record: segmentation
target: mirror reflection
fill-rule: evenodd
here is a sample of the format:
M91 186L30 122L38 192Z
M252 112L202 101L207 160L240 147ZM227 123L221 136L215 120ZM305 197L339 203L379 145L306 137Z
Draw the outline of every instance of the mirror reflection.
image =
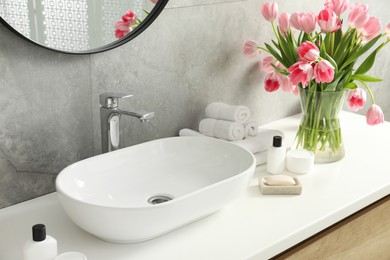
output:
M17 31L27 38L41 45L58 50L70 52L79 52L99 48L121 39L137 27L146 17L156 4L158 0L124 0L120 1L104 0L0 0L0 16L4 20Z

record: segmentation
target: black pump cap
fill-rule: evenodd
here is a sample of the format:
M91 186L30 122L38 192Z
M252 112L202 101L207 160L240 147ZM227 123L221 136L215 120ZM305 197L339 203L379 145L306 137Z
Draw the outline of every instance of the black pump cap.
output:
M46 230L45 225L41 224L37 224L32 227L32 229L33 241L40 242L40 241L44 241L46 238Z
M273 147L281 147L282 145L282 137L280 136L274 136L273 139Z

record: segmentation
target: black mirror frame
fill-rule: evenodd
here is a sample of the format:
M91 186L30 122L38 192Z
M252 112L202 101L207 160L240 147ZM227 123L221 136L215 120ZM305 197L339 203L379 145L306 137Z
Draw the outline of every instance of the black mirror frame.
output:
M102 52L107 51L120 46L128 42L136 37L143 32L146 28L150 26L157 17L162 11L168 2L170 0L159 0L148 16L142 21L140 25L136 27L133 31L129 33L124 37L104 46L97 48L84 51L74 52L60 50L48 47L34 41L28 38L19 32L10 25L0 16L0 22L6 27L14 33L25 40L39 46L49 50L65 54L81 55L98 53Z

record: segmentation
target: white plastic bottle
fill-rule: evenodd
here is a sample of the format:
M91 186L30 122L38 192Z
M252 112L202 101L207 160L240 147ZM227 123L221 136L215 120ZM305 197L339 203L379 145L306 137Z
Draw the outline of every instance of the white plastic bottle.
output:
M32 240L27 241L23 249L23 254L24 260L53 260L57 255L57 240L52 237L46 235L46 230L45 225L41 224L37 224L32 227Z
M286 162L286 148L282 146L282 137L280 136L274 136L273 139L273 146L269 148L269 149L267 153L267 171L272 174L278 174L284 171L285 170Z

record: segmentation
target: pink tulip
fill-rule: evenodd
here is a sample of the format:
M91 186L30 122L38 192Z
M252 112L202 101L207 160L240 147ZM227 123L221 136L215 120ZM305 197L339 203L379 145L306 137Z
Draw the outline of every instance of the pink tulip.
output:
M281 66L280 65L280 62L276 60L277 59L273 57L275 56L267 56L263 58L262 63L262 71L267 72L271 72L275 70L271 64L272 64L277 67Z
M291 26L298 30L305 31L308 35L309 34L315 30L315 28L317 20L316 15L313 13L305 13L307 14L301 13L293 13L290 18L290 22Z
M246 57L250 57L248 58L254 57L260 53L258 49L258 43L252 40L245 42L245 43L243 47L243 53Z
M297 85L301 83L303 87L307 86L309 82L313 77L314 73L313 71L313 67L308 63L304 61L298 61L298 62L294 64L287 70L290 74L289 75L290 80L293 85Z
M347 0L331 0L325 3L325 5L326 9L330 9L334 12L335 12L337 16L341 16L339 15L344 12L348 8L349 4L349 1Z
M347 99L350 109L354 110L352 111L357 111L363 108L365 104L366 100L366 93L363 89L359 88L356 88L349 92Z
M115 22L114 26L116 30L117 29L122 31L126 31L127 30L128 32L129 28L128 23L127 23L123 21L117 21L119 22Z
M374 17L370 17L368 21L366 23L361 30L363 38L364 39L362 40L369 41L378 35L379 35L381 28L381 22L378 18Z
M329 61L325 60L321 60L315 65L314 69L315 79L317 83L329 83L333 81L334 77L334 68L330 63Z
M357 4L352 5L350 9L350 13L348 17L348 22L350 27L355 28L362 28L368 20L369 18L368 9L368 5L364 4L360 4L356 3Z
M126 13L126 14L122 16L122 21L128 24L128 26L130 26L134 24L137 20L136 14L131 10L129 9Z
M282 75L280 75L281 81L281 89L285 92L289 92L291 91L292 93L295 86L291 83L291 81L288 76Z
M124 37L128 32L123 31L116 29L115 32L115 37L118 39L120 39Z
M311 42L310 41L306 41L302 43L296 50L301 60L308 62L313 62L317 60L320 54L320 52L317 46Z
M279 17L278 16L278 21L279 29L282 35L286 35L287 31L289 30L290 24L289 19L290 21L290 14L286 13L281 13Z
M330 9L325 9L320 12L318 16L318 23L323 33L334 32L340 29L341 27L341 22L335 12L334 12Z
M273 21L277 18L278 12L278 6L276 2L271 2L273 3L263 3L261 6L261 12L264 18L268 21Z
M302 15L302 13L293 13L290 17L290 23L292 27L298 30L301 30L300 22Z
M130 30L128 23L123 21L119 21L115 23L115 35L117 39L120 39L124 37Z
M129 9L126 13L126 14L122 16L122 19L114 24L115 30L115 37L119 39L124 37L127 33L131 31L134 24L136 23L137 19L136 15L133 11Z
M156 4L158 1L159 0L149 0L153 3Z
M266 76L264 81L265 89L268 92L273 92L279 89L280 85L282 84L280 74L279 74L274 71L273 72L269 72Z
M373 104L367 112L366 115L366 120L367 124L373 126L384 122L384 115L380 107L375 104Z
M315 14L313 13L306 13L303 17L301 27L302 25L302 30L308 34L314 31L316 26L317 20L317 18Z

